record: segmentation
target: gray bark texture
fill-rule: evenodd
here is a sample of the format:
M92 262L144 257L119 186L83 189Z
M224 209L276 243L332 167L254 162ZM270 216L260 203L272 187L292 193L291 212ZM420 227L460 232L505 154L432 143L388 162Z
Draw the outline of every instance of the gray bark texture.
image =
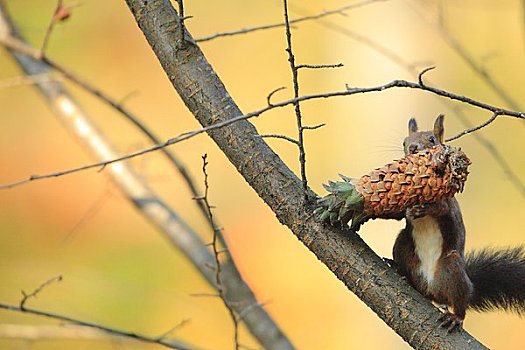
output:
M243 120L213 131L208 133L248 183L275 213L278 220L289 228L306 247L339 279L380 317L390 327L415 349L486 349L483 345L466 332L449 334L438 326L439 311L404 281L373 252L356 233L325 226L315 221L312 214L312 204L305 202L301 182L264 141L250 122ZM224 85L188 32L181 30L181 21L169 0L125 0L168 77L188 108L203 126L208 126L243 114L228 93Z

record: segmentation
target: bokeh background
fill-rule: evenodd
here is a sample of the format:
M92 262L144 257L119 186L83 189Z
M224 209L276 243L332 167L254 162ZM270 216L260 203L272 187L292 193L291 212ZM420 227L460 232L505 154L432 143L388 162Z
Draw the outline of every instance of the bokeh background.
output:
M150 335L160 335L185 318L191 321L174 335L206 349L232 349L231 322L220 300L191 296L212 291L186 260L129 204L103 173L89 171L0 191L0 301L18 303L22 290L29 291L58 273L65 279L29 302L31 306ZM439 87L500 106L507 106L445 41L436 26L440 17L460 44L521 104L523 98L525 30L523 1L444 1L389 0L376 2L338 15L294 25L295 56L300 64L343 63L344 68L301 71L302 94L338 90L351 86L377 86L398 78L414 79L412 73L354 36L352 32L377 42L417 68L436 66L426 77ZM259 299L299 349L408 349L407 345L320 263L275 217L205 134L173 146L172 151L184 162L198 183L202 183L201 155L209 154L210 198L239 268ZM76 3L71 19L56 26L47 54L116 99L127 97L125 104L164 140L199 126L170 85L123 1L86 0ZM389 90L385 92L303 103L306 124L327 123L324 128L306 134L307 170L311 187L318 193L325 193L320 184L340 173L355 177L402 154L401 144L409 117L416 117L422 129L430 129L436 114L446 113L446 134L450 136L464 129L454 112L455 104L419 90ZM30 85L13 86L12 79L22 75L6 51L0 50L0 163L0 184L29 176L87 164L93 160L63 128ZM523 224L524 194L515 188L497 163L472 135L456 141L473 159L472 172L464 193L458 195L468 232L467 249L524 244ZM201 48L245 113L265 106L267 93L281 85L289 88L274 96L275 101L291 97L290 78L283 28L203 42ZM187 26L194 36L282 21L281 1L186 0ZM174 209L208 242L212 236L179 176L159 154L152 154L130 161ZM464 327L491 349L525 349L524 319L497 311L483 314L469 313ZM123 153L147 146L149 142L115 112L81 90L68 84L78 99ZM495 145L521 180L525 182L524 121L503 117L479 132ZM10 0L6 1L23 34L38 48L56 4L55 0ZM32 341L2 338L1 349L155 349L161 347L117 340L54 340ZM402 222L379 221L366 224L360 234L380 256L391 256L391 248ZM261 133L295 134L295 120L292 107L272 111L253 121ZM290 1L291 17L318 13L351 3L340 1ZM275 150L296 173L299 157L294 146L281 140L267 140ZM54 324L58 322L0 311L0 323L31 325ZM473 124L491 117L488 113L465 106L459 106ZM257 343L242 328L241 343L256 349Z

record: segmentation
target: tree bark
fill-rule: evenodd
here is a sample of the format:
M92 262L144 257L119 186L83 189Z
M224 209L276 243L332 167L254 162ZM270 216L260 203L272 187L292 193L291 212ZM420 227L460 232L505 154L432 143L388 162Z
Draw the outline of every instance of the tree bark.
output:
M312 205L305 202L301 182L264 141L250 122L243 120L217 130L213 130L208 133L248 183L275 213L279 221L286 226L352 291L411 346L417 349L485 349L483 345L466 332L450 334L436 325L440 312L404 281L373 252L356 233L325 226L315 221L312 214ZM220 79L188 32L181 29L181 21L169 0L125 0L171 82L189 109L203 126L208 126L243 114L228 93ZM310 198L315 195L310 191Z

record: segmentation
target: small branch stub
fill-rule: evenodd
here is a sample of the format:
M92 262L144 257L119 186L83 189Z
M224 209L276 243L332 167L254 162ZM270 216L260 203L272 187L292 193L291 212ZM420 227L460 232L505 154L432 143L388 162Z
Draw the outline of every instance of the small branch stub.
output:
M30 293L26 293L26 292L22 290L21 292L23 297L22 298L20 302L19 306L21 310L25 310L25 305L27 301L31 298L36 298L40 292L48 286L52 284L53 283L62 281L63 277L60 275L58 275L44 282L38 287Z

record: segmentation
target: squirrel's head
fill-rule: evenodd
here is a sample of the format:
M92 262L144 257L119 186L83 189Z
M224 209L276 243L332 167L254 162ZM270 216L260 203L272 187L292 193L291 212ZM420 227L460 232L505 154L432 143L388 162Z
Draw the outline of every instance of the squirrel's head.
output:
M408 136L404 139L403 144L405 155L409 154L413 154L423 150L443 143L444 127L444 115L439 115L434 122L434 126L433 130L429 131L418 131L418 126L416 120L413 118L410 119L408 125Z

